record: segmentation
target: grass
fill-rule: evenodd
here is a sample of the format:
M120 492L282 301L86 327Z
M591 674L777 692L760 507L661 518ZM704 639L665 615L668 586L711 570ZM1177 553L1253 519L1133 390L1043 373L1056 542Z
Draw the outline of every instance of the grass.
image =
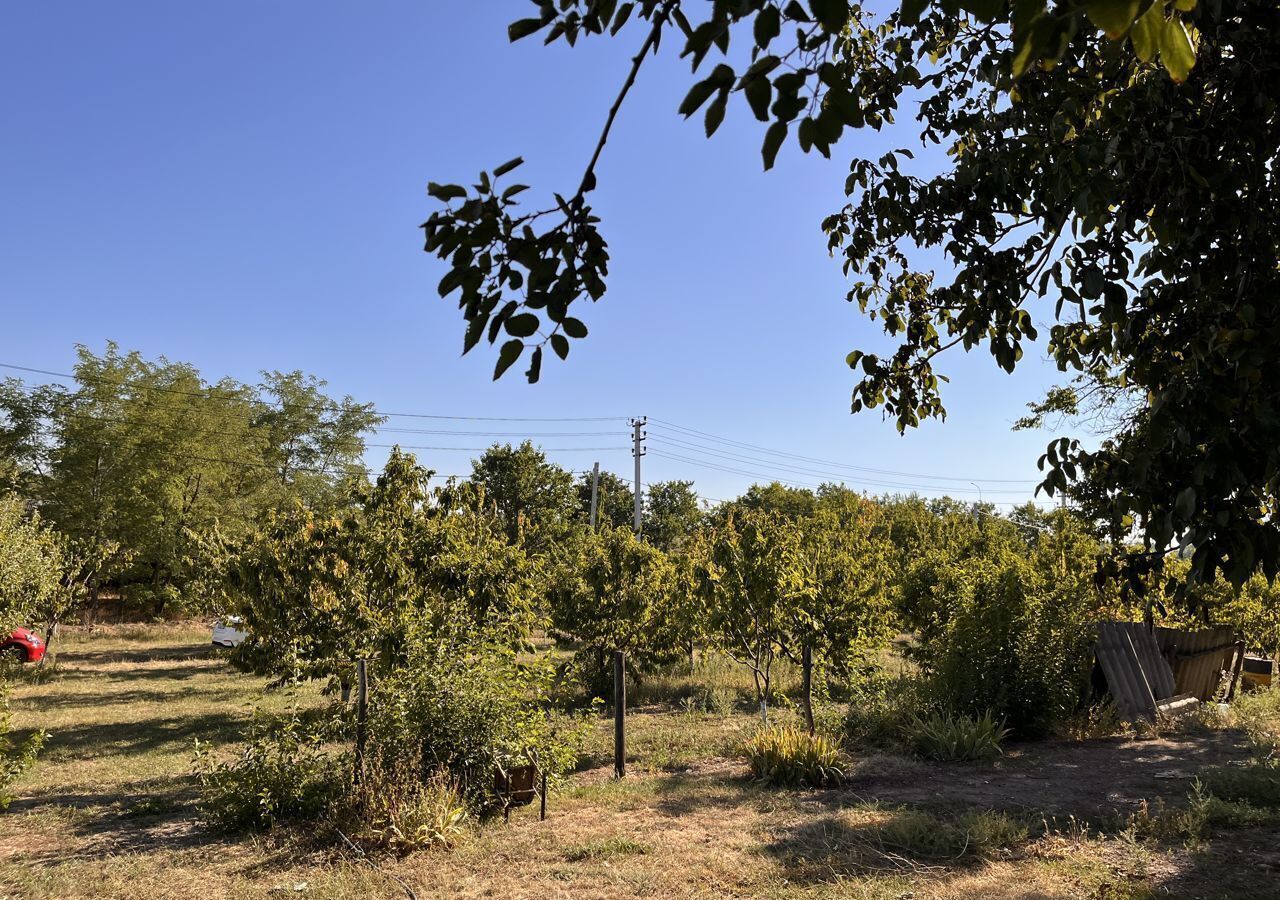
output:
M287 829L257 837L225 837L203 826L193 803L192 752L195 737L228 753L241 740L255 708L271 716L319 702L318 688L267 692L263 680L237 672L209 647L203 627L127 626L63 633L57 666L39 679L21 679L14 689L15 725L50 730L49 749L16 787L18 798L0 821L0 898L204 898L222 900L292 896L338 900L404 896L401 878L421 897L761 897L791 900L826 898L1103 898L1269 896L1280 822L1252 768L1260 763L1216 758L1222 735L1188 736L1185 744L1157 746L1118 738L1059 745L1016 745L987 767L960 767L849 746L849 786L821 791L780 791L752 782L740 753L759 725L749 703L750 679L717 661L651 680L629 714L630 778L610 778L611 721L602 715L580 770L550 801L548 821L538 821L535 807L517 810L510 823L475 827L452 848L376 857L377 867L313 834ZM1150 824L1126 829L1132 806L1113 828L1106 819L1052 818L1041 812L1072 801L1066 791L1085 773L1103 770L1123 755L1132 784L1164 791L1145 807ZM1134 779L1131 769L1162 773L1176 754L1232 776L1205 774L1198 802L1187 779ZM1238 722L1261 742L1274 726L1272 700L1249 699ZM782 709L776 719L794 723L795 713ZM696 699L735 695L733 703Z

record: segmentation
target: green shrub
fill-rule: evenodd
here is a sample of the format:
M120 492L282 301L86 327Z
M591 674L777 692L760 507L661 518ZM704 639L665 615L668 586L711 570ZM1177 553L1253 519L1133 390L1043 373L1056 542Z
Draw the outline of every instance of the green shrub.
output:
M533 763L541 767L552 783L573 767L587 729L586 718L570 719L552 714L550 694L554 683L554 663L545 656L523 663L508 646L480 639L455 644L431 638L409 648L407 661L378 682L370 695L368 759L372 767L388 772L415 772L420 779L441 778L454 781L470 812L481 815L501 805L493 784L496 768Z
M350 755L326 749L321 734L296 716L281 723L255 721L247 745L231 760L217 760L211 748L197 743L196 772L200 788L200 807L209 824L224 831L268 830L285 821L315 820L325 815L349 792Z
M1244 802L1256 807L1280 807L1280 763L1274 760L1253 760L1243 765L1222 765L1209 768L1201 773L1200 779L1211 794L1223 800Z
M13 798L10 788L21 776L33 766L47 736L46 731L36 731L19 742L11 736L11 713L8 700L8 687L0 684L0 810L7 809Z
M1020 541L1003 542L994 541L979 554L953 559L921 559L905 577L905 592L914 598L914 622L920 635L911 655L921 665L929 692L940 709L958 715L980 716L988 710L1022 736L1042 735L1068 718L1077 706L1088 677L1097 596L1091 580L1093 565L1080 562L1070 551L1052 552L1050 547L1037 545L1029 554Z
M1002 754L1000 744L1010 732L988 712L977 718L937 714L925 717L914 717L908 726L910 744L917 753L927 758L942 761L971 760L991 760Z
M771 784L795 787L822 787L836 785L844 781L844 774L839 765L839 751L834 743L822 735L812 735L802 729L792 726L774 726L760 730L747 744L746 753L753 777Z
M859 688L853 696L845 714L843 729L845 740L850 746L897 747L906 744L909 723L929 710L929 704L923 693L923 684L919 678L902 675L889 678L871 679Z
M953 860L987 854L1024 840L1029 832L1026 826L1004 813L988 811L966 813L955 818L945 818L919 809L902 809L886 821L873 828L870 841L883 850L899 853L922 861Z

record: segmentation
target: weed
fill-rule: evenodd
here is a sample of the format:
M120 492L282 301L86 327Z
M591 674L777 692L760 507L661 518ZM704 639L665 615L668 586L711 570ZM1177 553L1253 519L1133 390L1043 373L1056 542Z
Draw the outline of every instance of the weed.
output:
M1213 795L1224 800L1244 802L1257 807L1280 807L1280 764L1271 760L1256 760L1240 765L1224 765L1211 767L1202 772L1200 777Z
M1101 703L1092 705L1076 712L1064 722L1061 729L1065 737L1071 740L1082 741L1111 737L1124 731L1127 727L1113 701L1109 700Z

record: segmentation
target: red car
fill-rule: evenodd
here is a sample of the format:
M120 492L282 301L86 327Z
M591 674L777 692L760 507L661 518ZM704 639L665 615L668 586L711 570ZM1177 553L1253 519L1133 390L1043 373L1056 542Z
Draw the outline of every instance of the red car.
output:
M37 662L44 658L45 652L45 645L39 636L25 628L16 628L4 642L0 644L0 653L22 662Z

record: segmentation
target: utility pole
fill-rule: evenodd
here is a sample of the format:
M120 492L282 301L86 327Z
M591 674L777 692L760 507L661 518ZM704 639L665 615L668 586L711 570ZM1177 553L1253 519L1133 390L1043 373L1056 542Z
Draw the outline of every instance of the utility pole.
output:
M645 435L642 431L643 426L647 424L647 417L633 418L630 423L633 429L634 485L634 530L637 535L641 534L643 499L641 477L641 457L646 453L642 446Z
M596 530L598 502L598 490L600 466L598 461L594 463L592 478L590 508L590 518L589 516L590 527L592 531Z
M625 733L626 711L625 654L622 649L615 649L614 658L614 726L615 748L615 777L624 778L626 773L626 748ZM641 458L645 452L642 446L644 435L642 429L647 422L645 416L630 420L633 431L634 481L634 531L639 537L642 527L642 505Z

